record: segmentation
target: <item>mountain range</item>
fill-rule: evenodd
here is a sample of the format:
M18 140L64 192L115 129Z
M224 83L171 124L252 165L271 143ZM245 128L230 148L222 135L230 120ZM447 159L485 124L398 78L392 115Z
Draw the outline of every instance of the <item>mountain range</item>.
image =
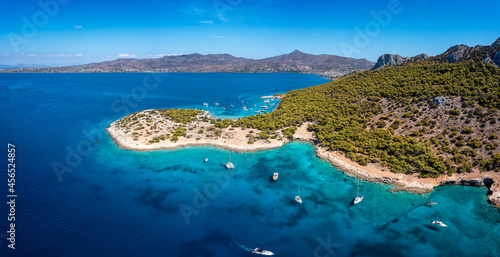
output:
M143 72L230 72L253 73L283 72L304 73L315 73L331 77L337 77L358 71L365 70L372 68L374 63L365 59L357 59L325 54L317 55L304 53L298 50L296 50L290 53L263 59L249 59L240 57L236 57L229 54L213 54L203 55L199 53L170 56L154 59L140 59L122 58L110 61L80 65L57 67L24 68L16 69L2 69L0 72L29 72L52 73L94 73Z
M378 69L390 66L404 65L410 63L426 60L433 62L437 62L441 63L445 62L450 63L455 63L463 61L470 61L483 62L487 64L491 64L497 67L500 67L500 38L499 38L489 46L484 46L478 45L474 47L470 47L462 44L453 46L443 53L432 57L426 54L422 54L412 57L403 57L397 54L384 54L379 57L376 64L372 69Z

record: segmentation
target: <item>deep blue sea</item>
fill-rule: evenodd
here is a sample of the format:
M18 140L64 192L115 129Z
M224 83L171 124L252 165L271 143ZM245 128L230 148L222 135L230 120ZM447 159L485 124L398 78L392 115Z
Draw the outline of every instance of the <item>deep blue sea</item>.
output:
M302 142L292 142L278 149L249 153L231 153L236 169L228 171L221 165L229 159L229 151L212 147L192 147L166 151L136 152L119 149L103 130L109 123L132 112L154 108L205 108L218 117L238 117L255 114L256 109L245 111L241 107L256 108L263 103L259 96L280 93L328 82L325 78L314 75L294 74L175 74L0 74L0 156L0 222L0 256L215 256L256 256L247 249L258 247L269 250L280 256L500 256L500 212L486 202L486 188L450 186L439 187L432 194L418 195L403 192L391 193L389 185L361 182L359 191L366 197L360 204L352 206L351 202L356 195L357 180L344 175L328 163L316 157L312 145ZM16 169L15 250L9 249L6 234L8 227L7 143L14 144L16 149ZM448 228L430 226L429 220L442 220ZM303 204L299 205L293 200L300 186ZM269 178L275 170L280 173L279 181L271 182ZM429 200L437 202L435 206L423 205Z

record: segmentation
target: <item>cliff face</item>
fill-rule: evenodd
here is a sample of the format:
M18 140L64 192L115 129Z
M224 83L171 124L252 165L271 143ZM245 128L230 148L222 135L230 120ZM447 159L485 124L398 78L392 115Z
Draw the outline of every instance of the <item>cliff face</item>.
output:
M390 66L403 65L414 62L428 59L432 61L454 63L464 61L471 61L482 62L500 67L500 38L488 46L483 46L479 45L474 47L470 47L462 44L450 47L447 51L439 55L431 57L425 54L421 54L413 57L401 57L400 55L386 54L380 56L376 64L372 69L384 68Z

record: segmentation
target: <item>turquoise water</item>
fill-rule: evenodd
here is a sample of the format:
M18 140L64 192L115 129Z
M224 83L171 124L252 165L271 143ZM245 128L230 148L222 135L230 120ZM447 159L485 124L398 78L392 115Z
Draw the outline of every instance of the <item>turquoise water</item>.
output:
M6 247L6 241L0 236L0 256L255 256L245 249L261 247L282 256L500 256L500 212L486 202L486 188L450 186L439 187L432 194L418 195L403 192L391 193L389 185L361 182L360 191L366 198L359 204L353 207L351 203L356 194L357 181L338 171L328 163L316 157L312 145L304 142L292 142L278 149L249 153L232 153L231 158L236 168L228 172L223 166L230 154L227 150L210 147L190 147L166 151L136 152L119 149L100 128L123 114L112 107L114 101L128 95L142 85L145 74L9 74L0 76L0 101L2 126L0 130L5 146L8 142L16 144L18 172L17 249L13 251ZM170 74L153 90L146 89L147 95L128 108L128 112L152 108L198 106L218 97L221 104L241 98L250 103L260 101L259 96L282 92L326 82L323 78L312 75L288 74ZM3 207L0 211L0 231L7 229L7 210ZM449 228L429 226L428 220L441 219ZM230 113L212 113L236 117L246 114L236 109ZM55 172L53 166L55 162L67 167L63 172ZM299 186L301 190L302 206L294 202ZM280 173L279 181L272 182L270 177L275 170ZM428 199L437 202L436 206L423 205ZM6 166L6 156L0 158L0 165ZM6 172L0 174L0 181L6 181ZM6 183L0 189L7 190Z

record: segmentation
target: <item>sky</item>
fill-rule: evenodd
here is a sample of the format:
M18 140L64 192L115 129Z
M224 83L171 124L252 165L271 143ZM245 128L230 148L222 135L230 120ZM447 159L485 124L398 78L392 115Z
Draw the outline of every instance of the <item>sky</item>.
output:
M433 55L440 54L455 44L478 45L489 45L500 36L499 1L390 0L342 1L331 0L327 1L229 0L192 1L144 0L20 0L16 1L4 1L0 14L0 64L8 65L29 64L54 66L80 64L125 58L157 58L167 55L196 53L207 54L227 53L239 57L258 59L289 53L297 49L303 52L314 54L331 54L374 61L382 54L389 53L412 56L422 53Z

